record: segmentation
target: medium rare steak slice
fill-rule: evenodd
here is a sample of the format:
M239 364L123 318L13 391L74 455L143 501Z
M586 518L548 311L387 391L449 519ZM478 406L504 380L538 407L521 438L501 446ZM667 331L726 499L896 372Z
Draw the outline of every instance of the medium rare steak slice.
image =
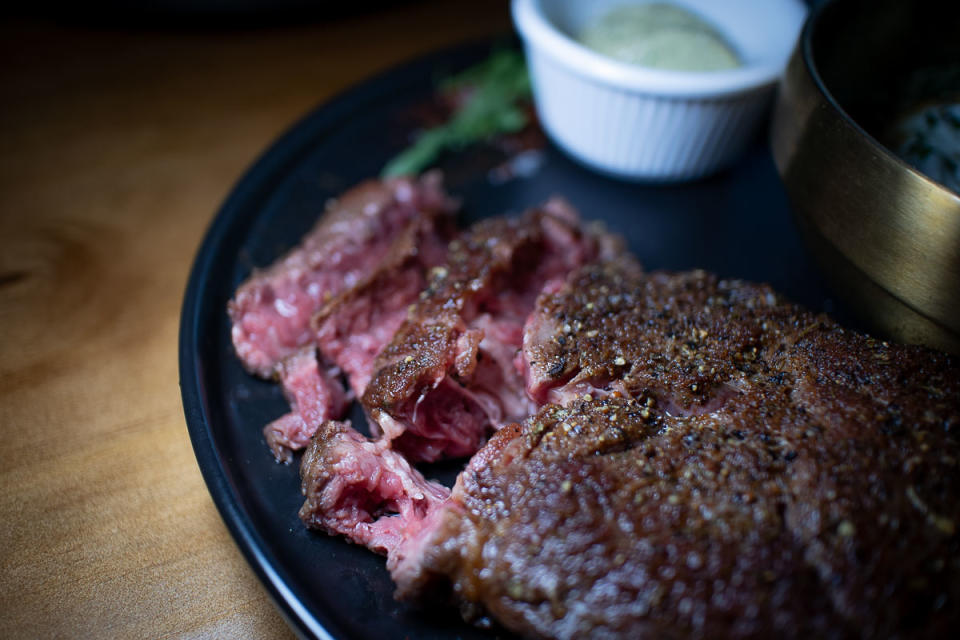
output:
M335 295L353 286L373 273L389 251L395 237L409 225L423 218L444 218L454 210L453 202L442 191L439 174L431 173L416 180L404 178L364 182L345 193L331 204L312 230L303 239L299 245L266 269L256 272L239 287L228 308L232 324L232 339L237 353L246 368L263 377L271 377L280 362L303 347L314 343L315 335L310 325L311 318Z
M307 498L299 514L307 526L333 534L340 534L379 553L388 555L388 566L392 567L408 554L419 555L418 541L422 538L421 532L434 529L438 509L449 497L449 490L441 485L428 481L383 440L372 442L353 429L349 422L328 421L321 426L304 455L301 465L302 491Z
M532 409L514 360L521 342L523 324L541 290L557 288L572 270L600 255L611 255L619 249L618 241L606 234L581 229L576 213L563 201L553 200L517 219L496 218L482 221L450 245L447 265L434 270L428 287L375 365L376 372L362 397L363 406L383 437L411 460L429 460L470 455L480 447L494 428L529 414Z
M278 376L293 411L268 424L263 433L278 462L291 462L291 451L303 448L322 421L340 417L349 399L338 378L343 371L359 393L365 386L372 360L403 320L407 308L424 286L426 269L444 260L446 244L453 232L450 214L454 206L441 191L438 174L429 174L417 182L406 179L364 183L343 195L326 213L296 249L242 285L228 309L234 323L232 334L238 355L254 373Z
M304 347L298 352L282 361L278 367L278 372L284 393L291 407L291 412L268 424L264 429L264 436L277 461L288 463L292 461L292 451L301 449L307 445L319 425L323 422L342 415L347 405L347 396L339 379L339 370L321 367L315 347Z
M448 218L424 217L407 226L393 241L389 251L375 271L361 282L338 295L325 305L314 319L317 345L324 357L339 367L346 375L353 393L357 397L361 397L372 375L376 357L390 341L407 316L408 310L427 285L428 271L446 260L447 244L453 234Z
M545 348L525 344L532 389L566 403L548 405L522 424L504 427L470 462L450 497L407 545L413 550L391 565L400 597L423 600L443 589L471 619L488 615L524 636L541 638L784 637L947 637L960 626L960 374L958 362L945 354L875 341L782 301L765 286L719 280L701 272L641 275L634 265L611 264L583 269L561 291L545 297L527 332Z

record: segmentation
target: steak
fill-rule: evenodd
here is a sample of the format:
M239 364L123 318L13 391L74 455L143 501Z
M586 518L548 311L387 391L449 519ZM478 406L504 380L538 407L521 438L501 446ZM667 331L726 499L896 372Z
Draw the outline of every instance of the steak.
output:
M374 366L376 372L363 394L362 403L373 426L391 445L410 459L427 461L473 454L499 425L527 416L534 407L524 393L524 382L514 362L521 343L523 325L541 291L559 287L570 271L601 255L611 255L619 250L619 240L603 232L582 229L574 210L562 200L553 200L517 219L498 218L483 220L450 244L447 264L434 270L430 283Z
M235 349L245 366L254 374L279 378L292 411L264 427L265 439L278 461L291 462L293 450L303 449L322 421L341 416L350 398L363 392L375 357L390 338L425 284L425 271L444 260L446 243L453 234L452 219L453 201L442 192L439 174L428 174L419 180L402 179L363 182L332 203L311 232L289 253L244 283L228 306ZM345 393L339 378L344 372L354 393Z
M449 496L449 490L440 485L426 480L405 458L389 448L386 440L369 441L351 427L349 422L327 421L317 432L302 460L302 487L307 499L299 514L308 526L343 535L355 543L364 545L376 552L386 554L394 563L399 556L399 548L405 541L419 540L421 531L434 526L432 519Z
M637 388L655 396L673 415L695 415L717 410L735 391L747 391L765 359L783 353L792 330L787 326L810 315L784 301L767 286L737 281L720 281L701 270L682 274L654 273L645 276L636 261L626 259L594 264L578 272L562 290L542 298L525 326L523 357L530 395L542 402L549 401L564 404L567 397L618 390L631 395Z
M491 615L503 625L528 637L847 637L943 636L960 623L960 506L955 497L960 484L960 368L947 354L875 341L787 303L765 286L718 279L702 272L640 274L635 265L616 263L583 268L562 291L543 296L528 326L525 354L533 391L555 400L523 423L501 430L460 476L453 494L420 545L421 555L408 557L393 570L401 598L421 598L443 585L469 616Z
M470 621L498 623L530 638L757 637L946 637L960 625L960 467L960 364L947 354L873 340L783 300L767 286L719 279L703 272L646 274L627 256L578 268L561 286L547 286L524 325L521 365L531 397L543 405L533 416L501 428L471 460L450 493L398 462L397 451L365 440L342 423L325 422L303 460L304 520L386 553L399 598L425 603L453 601ZM370 523L389 534L366 538L353 523Z
M292 451L304 448L320 424L343 414L348 404L347 394L338 379L339 372L336 368L326 369L321 366L314 347L304 347L300 351L285 359L278 366L278 374L287 400L293 410L264 427L265 440L278 461L289 463L292 459Z
M766 285L719 278L701 271L646 273L611 234L583 227L570 205L555 199L514 219L486 219L454 238L449 215L454 207L434 174L419 178L364 183L339 198L296 249L245 282L229 305L233 342L244 366L255 375L279 378L292 411L264 428L276 458L290 461L294 450L307 446L301 465L304 523L384 553L400 599L420 603L454 603L469 621L502 626L529 638L758 637L948 637L960 624L960 364L951 356L917 347L890 344L847 330L782 298ZM473 455L452 490L426 479L412 463ZM353 398L359 398L371 424L372 440L338 419Z
M240 286L227 308L232 322L231 334L237 355L248 370L263 377L272 377L281 361L316 341L310 320L332 297L356 284L374 273L388 252L395 236L411 224L421 224L421 220L447 216L454 210L454 204L442 191L439 174L430 173L417 180L402 178L361 183L330 204L315 226L297 246L269 267L255 273Z

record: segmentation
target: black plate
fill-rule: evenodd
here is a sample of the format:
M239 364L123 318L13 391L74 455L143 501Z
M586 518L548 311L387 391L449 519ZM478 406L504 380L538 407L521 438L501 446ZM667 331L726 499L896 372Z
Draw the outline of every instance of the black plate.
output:
M392 600L393 587L381 558L357 546L304 529L296 514L301 503L297 467L275 464L261 436L261 427L287 409L278 386L246 375L232 352L226 306L231 294L253 267L267 265L308 231L326 200L358 181L376 175L387 159L405 145L410 134L410 113L431 100L437 79L483 58L491 48L487 42L438 53L380 75L315 110L277 141L240 181L212 223L193 266L184 302L180 339L180 375L185 414L198 463L217 507L243 553L292 627L306 637L357 639L412 638L422 639L491 638L497 634L469 627L453 611L419 611ZM632 248L648 268L703 268L721 275L770 282L777 290L817 310L830 305L795 233L783 190L764 140L759 138L737 165L721 175L692 184L667 186L628 184L592 174L549 146L543 152L543 163L534 175L499 183L490 180L485 167L465 154L446 158L447 187L466 202L465 220L519 210L559 193L567 197L588 219L599 219L627 237Z

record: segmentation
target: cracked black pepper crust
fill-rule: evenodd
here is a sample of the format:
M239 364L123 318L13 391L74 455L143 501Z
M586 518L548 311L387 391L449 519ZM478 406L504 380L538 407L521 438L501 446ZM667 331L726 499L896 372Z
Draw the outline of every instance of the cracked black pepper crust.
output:
M600 228L581 228L579 221L564 212L568 205L549 201L545 205L528 211L518 218L492 218L481 220L448 245L447 264L431 270L427 288L420 294L420 300L409 309L408 318L378 358L374 368L376 372L362 399L363 405L374 415L381 410L391 411L418 395L443 375L451 361L457 337L466 329L465 320L476 316L479 305L486 305L492 313L502 313L511 311L497 308L496 292L524 288L524 278L530 278L541 259L549 226L609 256L621 250L621 241Z
M591 375L597 389L563 406L548 405L524 423L503 429L469 464L453 494L465 515L451 509L426 556L421 580L400 594L411 598L431 580L451 583L453 596L470 616L490 615L526 636L547 638L798 637L949 637L960 625L960 368L953 357L921 348L888 344L841 328L828 319L785 302L761 285L720 281L702 272L641 275L637 268L606 265L585 269L571 287L546 301L545 312L561 333L565 323L583 323L577 331L607 330L603 339L576 338L548 356L576 359L570 376ZM615 305L608 296L630 294L630 304ZM610 365L615 352L629 362L626 366ZM611 377L626 382L614 392Z
M407 320L398 331L391 342L378 357L375 366L375 373L361 401L369 411L390 410L415 396L445 374L453 356L456 338L466 328L461 317L479 297L489 295L490 289L498 284L497 279L510 269L517 252L524 249L536 257L540 235L538 220L543 213L533 211L518 219L496 218L482 220L448 246L448 263L431 271L427 288L420 295L420 300L410 307Z
M588 382L621 379L630 387L668 390L676 404L693 411L713 396L720 384L745 382L763 370L763 359L784 349L791 336L831 321L785 302L766 285L724 280L700 270L683 273L654 272L645 276L634 261L622 260L591 265L579 271L560 292L542 297L538 302L537 338L524 347L533 379L547 389L570 382Z

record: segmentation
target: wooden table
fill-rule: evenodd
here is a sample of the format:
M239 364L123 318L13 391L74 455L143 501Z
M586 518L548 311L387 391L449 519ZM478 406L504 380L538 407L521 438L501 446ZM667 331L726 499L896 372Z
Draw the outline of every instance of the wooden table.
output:
M508 3L454 3L431 1L292 27L171 30L96 29L34 20L0 23L0 307L0 637L290 637L290 633L238 551L220 519L197 468L183 418L178 384L177 341L180 305L191 260L214 213L242 172L279 133L313 106L378 71L438 47L509 30Z

